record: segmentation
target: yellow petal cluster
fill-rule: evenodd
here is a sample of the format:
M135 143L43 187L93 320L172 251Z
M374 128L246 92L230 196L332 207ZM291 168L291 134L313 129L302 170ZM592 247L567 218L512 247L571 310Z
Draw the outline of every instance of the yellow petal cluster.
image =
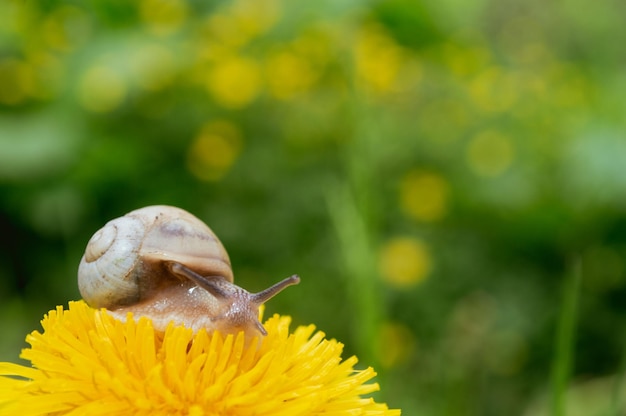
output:
M83 302L70 302L68 310L60 306L48 313L42 321L43 332L33 331L26 339L31 346L23 351L21 357L32 362L30 367L9 363L0 363L0 415L93 415L216 415L270 415L275 416L322 415L371 415L398 416L400 412L363 396L379 389L376 383L365 383L376 375L372 368L355 371L356 357L341 360L342 343L328 339L312 325L298 327L293 333L289 332L290 317L275 315L264 324L269 334L260 341L246 342L243 334L223 336L219 333L207 334L204 330L195 334L189 329L170 325L164 333L156 332L148 318L120 322L104 311L91 309Z

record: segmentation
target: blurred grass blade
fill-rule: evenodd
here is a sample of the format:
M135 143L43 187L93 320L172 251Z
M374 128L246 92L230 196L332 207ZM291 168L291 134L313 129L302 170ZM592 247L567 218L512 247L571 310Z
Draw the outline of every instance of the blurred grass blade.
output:
M340 260L344 267L346 280L346 285L353 335L359 355L368 364L375 362L377 344L376 340L378 324L380 320L381 301L377 293L375 270L374 254L371 248L370 238L365 221L354 200L347 186L334 186L327 194L327 201L329 212L339 243Z
M572 358L574 351L575 330L577 318L579 296L580 296L581 267L580 260L575 262L571 271L564 281L561 306L556 336L555 348L555 352L552 365L552 416L566 416L566 392L571 374L572 368Z
M622 406L623 407L622 393L624 389L624 384L626 373L626 337L622 336L621 338L622 342L622 355L621 360L620 367L616 376L611 397L610 409L609 416L623 416Z

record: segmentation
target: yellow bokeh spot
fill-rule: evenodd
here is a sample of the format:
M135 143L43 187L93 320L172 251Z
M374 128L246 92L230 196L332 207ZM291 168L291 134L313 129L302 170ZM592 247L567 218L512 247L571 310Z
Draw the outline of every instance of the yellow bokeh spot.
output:
M441 49L445 63L452 73L460 77L466 77L471 75L488 66L492 58L490 51L487 47L481 46L468 47L458 45L454 43L447 43Z
M228 50L236 49L250 40L250 35L240 30L236 18L230 14L221 12L216 12L207 17L205 24L203 42L207 44L208 48L206 54L212 56L215 52L215 48L224 48Z
M280 14L278 0L237 0L226 4L228 6L212 12L203 25L203 37L204 43L209 42L213 51L217 48L226 48L232 51L238 49L274 26Z
M379 271L384 280L394 287L401 288L407 288L415 285L421 282L428 276L432 269L432 258L428 246L422 241L416 238L402 237L397 237L386 243L381 249L379 255Z
M190 146L188 153L187 164L189 171L200 179L207 181L216 181L222 178L230 169L241 152L242 144L241 132L235 125L227 121L220 120L207 123L201 130Z
M142 0L139 9L141 17L149 31L154 34L160 36L165 36L176 32L184 24L189 12L187 4L185 0Z
M300 56L304 57L315 66L319 68L328 64L328 62L334 59L333 41L328 33L312 30L299 34L298 38L294 39L291 43L294 52Z
M549 76L552 80L550 91L550 100L556 108L569 109L574 108L588 104L591 87L587 78L581 73L580 69L571 64L555 63L549 70Z
M484 112L502 112L508 110L517 102L519 95L519 80L517 76L511 72L506 72L501 68L493 66L480 73L469 85L469 93L477 107Z
M237 21L239 30L252 36L256 36L265 32L273 26L277 21L280 15L279 0L236 0L232 5L231 12Z
M283 51L274 54L270 56L266 64L266 73L269 91L274 97L284 100L288 100L307 91L318 76L307 60L291 52Z
M14 58L0 59L0 103L7 105L15 105L24 102L35 91L35 72L29 63Z
M67 5L59 8L52 12L42 23L40 27L41 38L52 48L65 52L69 52L78 46L86 42L91 31L91 21L87 13L76 7Z
M208 74L207 86L217 103L226 108L236 109L244 107L248 105L258 96L261 85L260 71L256 62L251 59L240 57L230 57L222 60L216 63L212 71Z
M487 130L480 133L471 140L468 146L466 155L468 164L472 171L481 176L490 177L494 177L502 174L509 168L513 161L515 156L515 150L511 139L507 136L496 130Z
M356 42L355 51L356 69L358 78L363 86L366 90L378 93L389 92L395 88L398 76L404 57L403 50L382 29L375 27L371 27L362 32Z
M32 66L35 72L35 85L31 95L36 98L44 100L52 99L59 93L63 86L63 79L65 75L64 61L55 54L45 51L29 51L28 57L28 61Z
M435 221L440 219L447 213L449 196L449 185L445 178L438 174L430 172L414 171L410 171L403 179L400 185L400 204L405 213L417 220L427 222Z
M78 88L78 97L81 104L87 109L94 112L101 113L109 112L120 106L125 98L127 91L127 87L124 81L120 75L109 67L103 66L94 66L86 71L80 79Z
M390 322L386 322L381 326L378 338L378 357L379 361L383 367L388 368L396 367L404 364L417 352L417 341L415 336L409 328L402 324Z

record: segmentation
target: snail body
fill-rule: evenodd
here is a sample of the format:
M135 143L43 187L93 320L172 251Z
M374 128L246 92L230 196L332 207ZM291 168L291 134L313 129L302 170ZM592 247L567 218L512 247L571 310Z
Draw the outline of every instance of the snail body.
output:
M83 299L93 308L105 308L115 317L124 320L130 311L136 319L144 315L151 319L156 330L164 331L169 323L181 324L196 331L202 329L227 333L245 332L247 336L265 335L265 331L258 319L259 306L288 286L299 282L299 277L294 275L259 293L250 293L234 284L230 260L222 244L209 227L196 217L184 210L170 206L148 206L134 211L110 221L89 240L78 270L78 286Z

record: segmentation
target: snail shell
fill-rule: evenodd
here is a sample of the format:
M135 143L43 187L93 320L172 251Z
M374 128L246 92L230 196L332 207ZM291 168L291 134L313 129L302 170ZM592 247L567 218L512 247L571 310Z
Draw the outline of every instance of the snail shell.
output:
M170 321L196 330L204 328L208 331L219 330L224 333L235 333L242 330L248 335L265 334L265 330L258 320L258 307L286 287L299 282L299 277L294 275L259 293L252 294L234 284L230 261L226 251L217 237L207 225L187 211L171 206L149 206L131 212L122 217L110 221L89 240L78 270L78 287L83 298L91 307L108 309L111 314L124 321L129 311L136 318L147 316L152 320L155 328L164 331Z

